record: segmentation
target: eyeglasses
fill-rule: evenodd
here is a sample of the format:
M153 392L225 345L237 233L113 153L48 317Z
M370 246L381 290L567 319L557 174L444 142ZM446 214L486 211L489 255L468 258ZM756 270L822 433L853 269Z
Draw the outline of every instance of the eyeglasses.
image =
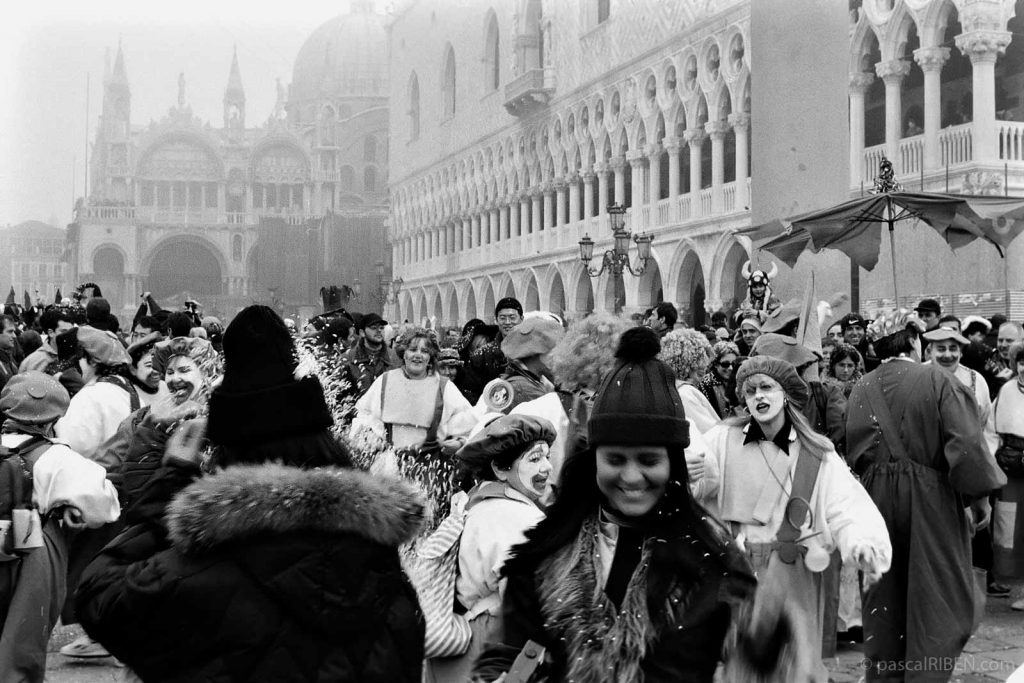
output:
M735 362L731 361L723 361L718 363L719 366L725 369L728 369L733 367Z

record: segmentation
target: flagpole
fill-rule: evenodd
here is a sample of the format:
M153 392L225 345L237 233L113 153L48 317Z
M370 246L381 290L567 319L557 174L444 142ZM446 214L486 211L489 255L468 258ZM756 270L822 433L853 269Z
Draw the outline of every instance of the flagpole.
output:
M891 199L887 197L886 202L886 221L888 225L893 279L893 287L896 311L900 308L899 301L897 279L896 246L895 241L893 211Z

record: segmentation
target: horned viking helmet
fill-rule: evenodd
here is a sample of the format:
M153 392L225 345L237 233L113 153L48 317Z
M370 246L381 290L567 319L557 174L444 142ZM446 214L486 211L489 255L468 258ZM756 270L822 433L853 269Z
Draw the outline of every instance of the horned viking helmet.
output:
M749 260L744 263L740 274L748 281L748 286L762 285L769 286L771 281L777 274L777 265L773 262L768 272L759 269L752 271L750 269L750 262Z

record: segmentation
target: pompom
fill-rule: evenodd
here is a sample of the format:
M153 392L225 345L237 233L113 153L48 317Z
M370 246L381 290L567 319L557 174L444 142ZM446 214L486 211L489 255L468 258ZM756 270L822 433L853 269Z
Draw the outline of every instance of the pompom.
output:
M640 363L654 358L661 351L661 343L657 334L647 327L634 327L624 332L621 337L615 355L619 359L625 362Z

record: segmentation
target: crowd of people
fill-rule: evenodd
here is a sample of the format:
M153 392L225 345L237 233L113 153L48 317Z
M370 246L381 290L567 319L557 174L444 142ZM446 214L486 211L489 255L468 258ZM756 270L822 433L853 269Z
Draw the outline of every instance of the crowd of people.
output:
M929 667L925 680L946 680L977 622L986 594L1024 610L1004 581L1024 578L1024 332L1017 321L945 315L932 299L869 320L855 311L832 320L827 308L776 297L769 272L745 268L749 294L735 315L715 314L709 327L687 328L670 302L630 318L599 312L570 322L507 297L496 304L493 321L474 319L455 329L390 323L377 314L330 310L300 325L261 305L245 307L225 327L193 301L182 311L164 310L149 296L125 331L94 284L81 287L79 301L5 311L0 341L1 463L19 462L41 530L30 544L11 545L25 519L0 497L0 681L43 681L47 638L57 622L82 624L86 634L60 651L70 657L117 657L128 680L421 681L712 681L721 669L726 680L826 681L825 661L843 639L863 641L867 680L916 680L911 672Z

